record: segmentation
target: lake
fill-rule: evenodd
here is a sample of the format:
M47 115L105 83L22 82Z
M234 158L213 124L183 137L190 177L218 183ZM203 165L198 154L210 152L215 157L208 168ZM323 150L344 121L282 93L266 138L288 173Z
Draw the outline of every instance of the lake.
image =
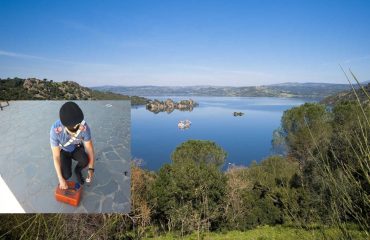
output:
M183 112L176 110L169 114L165 112L155 114L149 111L143 106L132 108L131 117L132 157L143 160L143 168L151 170L157 170L165 163L171 163L170 155L178 145L190 139L209 140L215 142L223 148L228 154L225 165L232 164L248 166L254 160L259 161L270 155L272 150L271 143L273 131L279 127L283 113L286 110L312 100L285 98L241 97L190 97L200 105L190 112ZM177 125L179 121L189 119L192 123L191 127L186 130L180 130ZM189 97L169 97L176 101L185 99L189 99ZM233 116L233 112L243 112L245 115L238 117ZM148 97L152 99L166 100L166 97Z

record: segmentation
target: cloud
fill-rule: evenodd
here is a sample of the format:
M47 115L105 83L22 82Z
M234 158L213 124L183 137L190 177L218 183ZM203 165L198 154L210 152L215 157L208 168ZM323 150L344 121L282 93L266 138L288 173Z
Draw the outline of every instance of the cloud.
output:
M17 58L30 59L44 60L48 60L49 59L37 56L29 55L18 53L6 51L0 50L0 56L13 57Z
M65 60L58 59L54 58L50 58L32 55L25 54L21 53L12 52L8 51L0 50L0 56L10 57L14 58L29 59L39 60L49 62L60 63L72 65L86 66L97 67L95 66L106 67L119 67L119 65L110 64L98 63L80 62Z

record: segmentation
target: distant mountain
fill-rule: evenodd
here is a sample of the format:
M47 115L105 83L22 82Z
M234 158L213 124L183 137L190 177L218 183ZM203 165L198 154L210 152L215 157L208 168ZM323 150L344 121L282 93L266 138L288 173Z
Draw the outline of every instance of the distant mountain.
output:
M132 96L126 96L121 94L109 92L103 92L80 86L78 83L72 81L56 82L50 81L46 79L42 80L34 78L23 79L19 78L10 78L6 79L0 79L0 100L127 100L131 99L131 105L140 105L145 104L150 100L142 97Z
M258 86L238 87L216 86L188 86L184 87L176 86L173 87L165 86L107 86L93 87L92 89L103 91L108 91L127 95L150 96L223 96L258 97L293 97L316 98L323 98L348 89L351 88L346 84L315 83L314 83L283 83L279 84Z
M348 91L343 91L327 97L322 100L321 102L325 104L332 105L336 104L337 102L346 101L357 101L355 93L353 90L346 90ZM360 83L363 85L363 89L358 88L355 90L357 95L359 98L360 102L365 103L370 103L369 98L366 96L365 91L370 97L370 81ZM367 83L367 85L364 84Z

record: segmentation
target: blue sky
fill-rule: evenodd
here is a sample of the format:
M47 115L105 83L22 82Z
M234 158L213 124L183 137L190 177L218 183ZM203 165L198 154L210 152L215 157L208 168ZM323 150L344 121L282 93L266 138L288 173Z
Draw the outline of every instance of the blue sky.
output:
M202 1L182 0L156 1L152 0L114 1L31 1L0 0L0 77L32 77L52 79L56 81L73 80L85 86L114 85L166 85L170 86L195 85L248 86L287 82L322 82L345 83L346 81L338 65L340 64L346 69L351 68L361 80L370 80L370 0L329 1L307 1L223 0Z

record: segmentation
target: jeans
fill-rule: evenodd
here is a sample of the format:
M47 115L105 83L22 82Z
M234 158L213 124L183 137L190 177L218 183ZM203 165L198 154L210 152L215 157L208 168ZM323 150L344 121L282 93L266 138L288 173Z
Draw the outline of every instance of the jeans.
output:
M72 175L72 159L73 159L78 162L75 168L75 172L79 172L88 165L88 157L82 144L81 146L76 146L75 150L72 152L68 152L61 149L60 155L61 157L61 167L62 175L65 180L68 180Z

